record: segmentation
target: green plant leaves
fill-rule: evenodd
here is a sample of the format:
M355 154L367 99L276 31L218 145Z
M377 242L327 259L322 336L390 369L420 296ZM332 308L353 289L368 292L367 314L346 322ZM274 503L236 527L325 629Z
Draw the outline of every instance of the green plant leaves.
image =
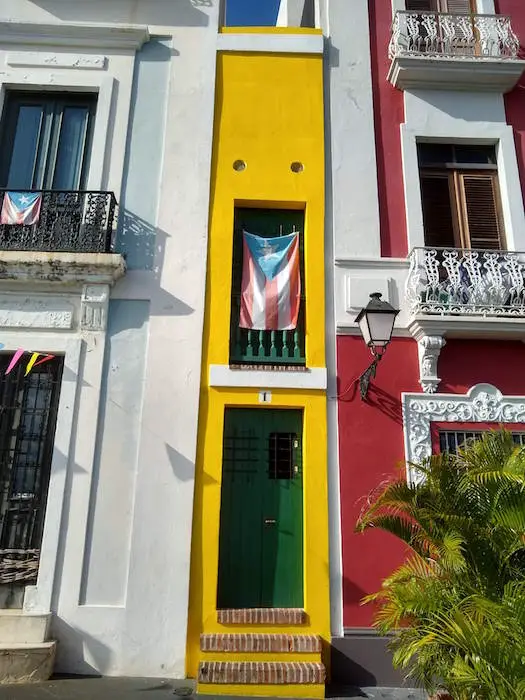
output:
M510 433L502 430L488 432L480 439L464 446L457 454L436 455L414 467L424 480L416 485L408 483L402 478L382 485L355 527L360 531L378 527L398 537L412 549L412 556L384 581L381 590L365 599L364 603L374 602L377 607L376 626L383 633L393 633L392 646L394 663L430 692L444 686L456 700L516 700L525 698L525 449L515 444Z

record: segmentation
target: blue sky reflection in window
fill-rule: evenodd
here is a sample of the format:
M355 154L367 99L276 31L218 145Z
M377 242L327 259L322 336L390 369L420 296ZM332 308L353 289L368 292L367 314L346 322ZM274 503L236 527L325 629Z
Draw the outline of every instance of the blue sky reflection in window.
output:
M226 11L225 26L275 26L279 10L280 0L226 0Z

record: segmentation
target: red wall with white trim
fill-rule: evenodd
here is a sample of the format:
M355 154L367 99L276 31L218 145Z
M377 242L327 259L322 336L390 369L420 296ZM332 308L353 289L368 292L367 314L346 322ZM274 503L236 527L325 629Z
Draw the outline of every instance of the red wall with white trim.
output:
M402 392L420 392L417 343L411 339L396 338L392 340L372 383L368 402L361 401L356 380L371 361L370 353L359 336L339 336L337 340L339 377L339 451L343 560L343 622L345 627L368 627L372 622L373 608L359 604L363 596L379 589L382 579L401 563L405 549L395 538L383 532L354 533L355 524L369 496L385 480L395 476L399 468L404 469L404 443L400 397ZM449 340L441 352L438 373L442 380L438 392L464 394L476 383L491 383L506 395L525 395L525 344L520 341Z

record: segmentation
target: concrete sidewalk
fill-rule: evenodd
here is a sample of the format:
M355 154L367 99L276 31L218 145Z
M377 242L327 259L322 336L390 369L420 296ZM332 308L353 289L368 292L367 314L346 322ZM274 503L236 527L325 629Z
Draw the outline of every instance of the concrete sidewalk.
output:
M0 686L0 700L175 700L179 697L194 697L192 684L188 681L168 681L164 679L124 678L84 678L64 679L60 678L44 683L32 685L8 686ZM358 689L345 688L326 693L328 698L369 698L375 700L426 700L426 696L422 691L406 689L382 689L378 688ZM211 699L218 696L200 696Z

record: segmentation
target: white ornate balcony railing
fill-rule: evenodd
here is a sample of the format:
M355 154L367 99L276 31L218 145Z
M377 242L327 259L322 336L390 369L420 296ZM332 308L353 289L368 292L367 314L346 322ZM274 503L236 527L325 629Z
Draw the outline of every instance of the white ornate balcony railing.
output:
M520 43L511 26L510 16L480 14L468 15L428 12L419 13L404 11L398 11L395 16L389 50L390 59L405 56L423 56L447 58L512 59L518 58Z
M411 315L415 314L512 317L525 316L525 253L493 250L475 250L415 248L410 255L410 266L406 286L406 299Z

